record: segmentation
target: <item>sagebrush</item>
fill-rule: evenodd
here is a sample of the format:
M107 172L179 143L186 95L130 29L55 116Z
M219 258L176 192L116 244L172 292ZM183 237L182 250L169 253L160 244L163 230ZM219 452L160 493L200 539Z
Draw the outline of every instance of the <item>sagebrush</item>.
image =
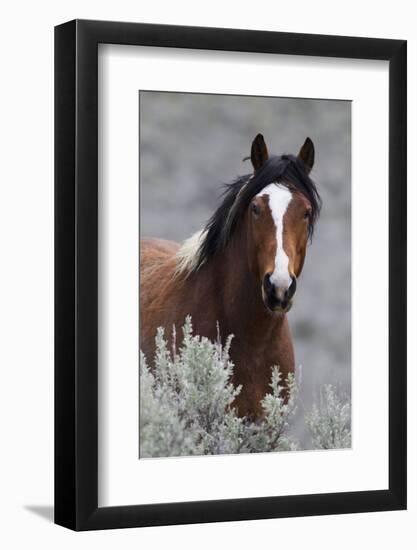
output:
M284 381L277 365L271 368L270 392L261 402L264 412L263 420L254 422L238 416L232 403L242 388L232 385L233 365L229 353L232 340L230 335L222 347L220 337L214 342L193 333L191 318L187 317L182 330L181 344L176 352L176 333L174 327L172 349L168 348L163 329L159 327L156 337L156 352L151 365L141 351L140 356L140 457L160 457L188 455L247 453L297 450L301 446L289 431L297 409L298 385L292 374ZM319 405L306 415L306 423L310 430L314 448L350 447L350 404L346 401L341 402L332 385L324 387ZM284 400L284 387L287 393Z
M318 403L313 405L312 411L306 415L305 420L311 434L314 448L319 449L350 448L351 444L351 414L350 399L339 392L330 384L326 384L320 392L319 396Z

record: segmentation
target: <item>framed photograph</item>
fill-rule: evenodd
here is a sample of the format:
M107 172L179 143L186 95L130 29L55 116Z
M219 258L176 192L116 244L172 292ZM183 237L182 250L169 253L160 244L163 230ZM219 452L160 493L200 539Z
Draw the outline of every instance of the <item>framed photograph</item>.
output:
M395 40L75 20L55 28L55 322L55 523L76 530L84 530L406 509L406 41Z

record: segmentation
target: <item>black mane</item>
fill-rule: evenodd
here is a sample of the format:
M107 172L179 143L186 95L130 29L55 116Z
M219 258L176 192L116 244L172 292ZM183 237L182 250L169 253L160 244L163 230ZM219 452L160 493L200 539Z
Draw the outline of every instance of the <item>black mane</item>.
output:
M321 206L321 199L314 183L307 175L304 164L298 157L291 155L284 155L280 156L271 156L254 175L247 175L239 177L233 182L227 185L222 196L223 200L206 225L202 242L197 253L198 257L194 269L196 271L217 253L225 248L243 215L252 199L269 184L276 182L286 186L291 190L296 190L302 193L309 201L312 207L309 229L309 235L311 239L314 229L314 225L319 215Z

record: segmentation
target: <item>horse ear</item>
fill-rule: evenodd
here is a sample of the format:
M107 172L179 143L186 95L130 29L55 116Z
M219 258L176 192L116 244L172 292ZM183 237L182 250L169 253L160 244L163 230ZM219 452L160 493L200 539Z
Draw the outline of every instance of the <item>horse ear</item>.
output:
M304 143L299 152L298 157L301 161L302 160L305 166L307 174L309 174L314 165L315 153L314 145L311 139L307 137Z
M259 169L269 157L268 150L266 145L262 134L258 134L255 138L252 143L251 150L251 161L255 171Z

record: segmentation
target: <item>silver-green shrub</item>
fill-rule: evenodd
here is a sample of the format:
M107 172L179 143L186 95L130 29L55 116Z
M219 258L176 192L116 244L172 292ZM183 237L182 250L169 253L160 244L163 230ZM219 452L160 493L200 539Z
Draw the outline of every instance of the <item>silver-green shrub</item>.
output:
M311 434L313 445L315 449L324 449L347 448L351 447L351 412L350 399L345 395L341 395L331 384L327 384L322 389L319 395L318 404L314 404L310 413L306 415L305 420Z
M182 332L181 346L176 352L176 334L174 328L172 349L168 348L163 329L158 329L156 337L156 350L152 368L141 351L140 360L140 457L161 457L187 455L248 453L289 450L295 450L300 446L289 432L297 408L298 388L295 378L292 374L284 381L278 367L271 368L270 391L261 402L264 412L263 419L255 422L238 416L232 403L242 388L232 385L233 365L229 354L232 336L228 337L223 347L219 336L216 342L193 334L191 318L187 317ZM308 417L308 425L311 431L314 446L321 449L324 442L333 442L333 447L340 446L347 441L338 435L331 438L328 427L330 413L347 415L346 409L338 407L334 397L330 407L314 408Z
M296 446L285 434L290 418L295 413L296 401L296 387L293 375L288 380L288 402L284 401L281 375L276 367L272 370L271 391L262 401L266 417L263 422L255 423L239 417L232 405L241 388L231 384L233 368L229 353L232 338L230 335L223 347L219 341L214 342L192 333L191 319L187 318L184 326L182 343L177 354L175 345L176 335L174 330L172 351L168 349L163 329L157 330L154 366L150 368L144 354L140 354L140 457L147 457L248 452L261 452L269 450L291 449Z

